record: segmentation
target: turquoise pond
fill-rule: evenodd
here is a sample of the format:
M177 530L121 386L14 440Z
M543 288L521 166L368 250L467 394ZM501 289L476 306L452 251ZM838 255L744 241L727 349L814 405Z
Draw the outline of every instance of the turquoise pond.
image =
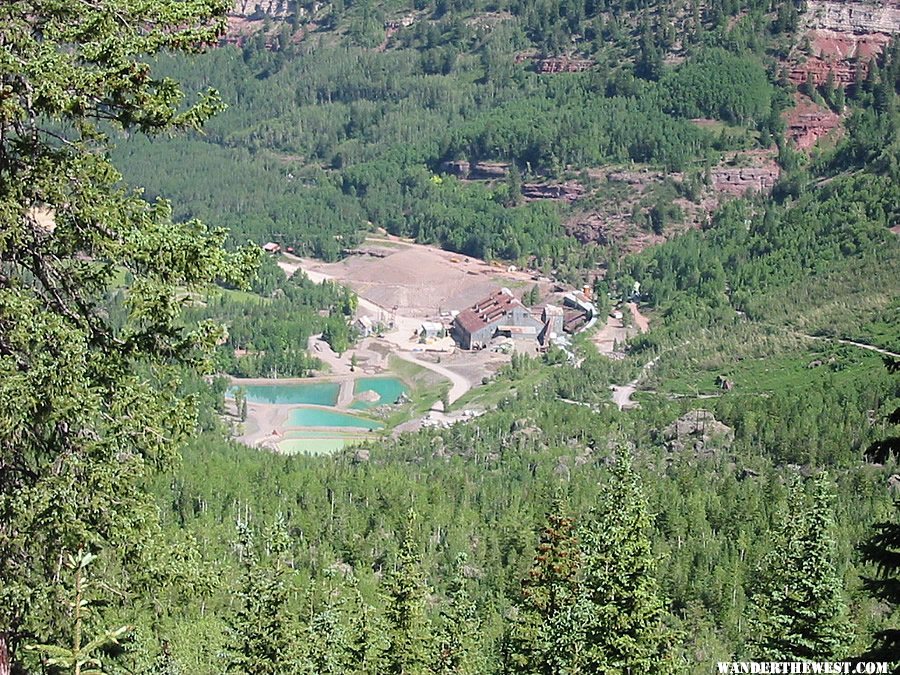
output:
M358 400L353 403L350 407L354 409L365 409L386 404L393 404L403 394L408 394L408 389L400 379L385 377L373 377L369 378L360 378L355 381L354 386L354 397L366 391L375 391L380 397L378 401L371 402Z
M321 408L304 408L291 409L287 423L287 427L342 427L368 429L377 429L383 427L381 423L333 410Z
M248 401L255 403L282 404L305 404L331 406L336 404L340 388L340 384L333 382L320 382L318 383L275 384L269 385L245 385L241 387L246 394ZM229 391L230 396L236 387L232 387Z

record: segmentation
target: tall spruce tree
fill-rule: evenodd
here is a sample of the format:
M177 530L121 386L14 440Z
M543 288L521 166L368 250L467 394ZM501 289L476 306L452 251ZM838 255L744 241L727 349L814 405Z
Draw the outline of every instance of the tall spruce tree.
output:
M876 524L873 533L861 546L863 560L874 568L874 575L864 579L864 584L868 593L894 609L900 606L900 501L895 501L896 514L893 520ZM877 632L872 645L862 658L868 661L889 662L895 675L900 674L900 628L888 627ZM868 455L883 462L892 457L900 456L900 434L891 434L869 447ZM887 421L895 431L900 425L900 406L889 413ZM900 374L900 360L887 357L884 363L891 374Z
M353 576L347 581L349 597L347 603L349 640L347 645L348 659L352 672L362 675L379 675L384 652L387 647L387 633L383 618L372 605L365 600L359 589L357 578Z
M467 559L465 554L460 554L455 561L455 573L449 589L447 601L441 613L437 642L437 666L434 670L441 675L476 675L484 671L485 664L481 661L480 638L481 621L475 603L471 598L467 589L468 583L465 573Z
M579 599L585 642L582 652L583 672L612 674L667 673L674 670L672 652L673 632L665 624L664 604L656 577L656 562L650 537L651 521L648 505L639 477L633 469L628 453L620 451L613 469L612 480L602 488L599 506L580 530L582 553L582 582Z
M521 585L521 597L506 639L505 658L508 670L513 673L551 675L559 675L572 672L572 666L578 662L578 651L583 643L579 629L578 604L579 588L580 550L573 519L567 515L565 501L555 498L546 517L546 524L540 533L538 545L531 567Z
M266 536L269 555L264 559L258 553L249 526L242 527L240 544L242 551L244 569L237 595L240 605L230 618L231 630L231 656L227 672L240 673L256 673L260 675L287 675L298 672L297 645L298 628L295 619L289 611L290 581L285 558L289 545L287 535L281 523L276 523Z
M199 125L222 106L213 91L188 106L176 82L153 76L145 57L166 50L190 53L216 41L224 27L225 0L97 0L17 0L0 5L0 428L0 672L23 665L23 643L71 644L72 622L65 604L56 601L60 561L82 550L97 558L96 566L120 569L105 589L110 606L121 605L149 567L156 567L167 549L158 543L157 510L146 492L148 474L172 464L180 441L194 431L195 402L180 395L179 365L202 363L222 333L214 325L184 323L181 314L186 289L196 290L217 279L242 280L252 260L251 254L229 255L221 248L226 234L196 222L174 223L167 203L149 204L121 184L121 176L109 162L107 134L117 131L161 133ZM106 310L109 293L124 272L130 277L125 309L114 322Z
M389 643L384 655L384 672L394 675L424 675L432 672L434 637L427 609L430 590L423 570L416 529L416 512L409 510L406 526L396 562L387 585L388 600L386 609L387 629Z
M843 595L842 580L836 568L832 533L831 484L824 472L814 481L810 496L802 483L795 481L791 487L788 508L782 516L771 551L764 559L759 570L757 590L751 597L748 609L748 654L754 658L791 661L816 660L837 660L845 657L853 633Z
M331 588L327 594L325 606L314 614L307 625L303 641L303 650L300 672L306 675L341 675L348 672L354 672L353 656L351 650L351 637L343 619L342 602L337 589Z
M900 500L894 504L897 512L893 520L875 525L874 532L862 545L863 559L875 568L875 574L863 580L868 593L893 609L900 606ZM891 664L893 675L900 673L900 628L888 627L877 632L872 645L861 658L866 661L886 662Z

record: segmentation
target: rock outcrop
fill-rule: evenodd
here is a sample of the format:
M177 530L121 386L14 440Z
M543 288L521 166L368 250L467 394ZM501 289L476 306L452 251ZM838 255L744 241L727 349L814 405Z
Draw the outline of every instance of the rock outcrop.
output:
M570 72L581 72L590 69L595 63L589 59L579 59L567 57L552 57L550 58L536 59L534 63L535 71L541 74L546 74Z
M510 165L508 163L483 161L471 163L465 160L445 161L441 166L441 170L449 174L457 176L464 179L479 180L488 180L504 178L508 175Z
M829 134L840 126L841 117L830 110L807 100L798 99L797 106L785 114L785 119L787 126L787 135L799 149L808 149L813 147L819 139Z
M287 18L291 13L290 3L286 0L235 0L229 13L231 15L250 19L277 18Z
M868 62L879 54L890 41L892 36L900 33L900 0L889 0L885 2L839 2L832 0L809 0L802 15L799 34L803 48L795 50L788 66L788 77L796 86L810 78L818 87L826 81L830 73L837 86L845 86L853 82L858 67L865 73Z
M686 450L691 450L700 456L713 456L716 451L730 447L734 439L734 429L716 420L712 412L701 409L696 409L688 412L664 429L661 435L668 449L674 452L682 452Z
M809 30L827 30L858 34L879 33L890 35L900 32L900 2L893 0L885 2L842 2L831 0L808 0L802 19L802 25Z
M766 193L770 191L777 182L780 175L780 169L775 162L768 162L766 166L718 166L711 170L711 179L714 190L736 196L745 194L749 191Z
M571 181L563 184L551 184L531 183L523 184L522 189L522 195L528 200L546 199L563 200L571 202L576 200L584 194L584 188L580 184Z

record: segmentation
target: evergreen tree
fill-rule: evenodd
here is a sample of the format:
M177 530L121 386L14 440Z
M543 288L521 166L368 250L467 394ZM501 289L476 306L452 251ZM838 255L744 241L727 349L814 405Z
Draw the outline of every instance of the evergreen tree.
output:
M875 568L875 575L864 579L865 587L869 594L893 608L900 606L900 501L896 501L894 505L897 516L891 521L878 523L874 527L875 531L861 546L863 560ZM889 627L878 632L871 647L862 658L867 661L888 662L892 664L894 674L900 673L900 628ZM873 444L869 449L869 455L881 462L900 455L900 434L890 436ZM891 374L900 373L900 361L886 356L885 364ZM896 429L900 422L900 406L889 414L888 421Z
M578 629L577 601L579 592L578 575L581 563L578 542L572 518L565 514L565 503L557 497L546 516L546 524L541 533L531 568L521 584L521 597L506 640L506 659L509 672L526 674L559 675L570 672L572 665L578 661L578 652L583 641Z
M330 588L327 593L325 605L322 609L314 614L306 627L301 671L310 675L342 675L347 672L353 672L353 656L350 649L350 636L342 616L342 601L339 588Z
M885 422L890 425L896 432L871 444L867 449L866 456L871 462L884 463L893 458L900 458L900 407L897 407L887 415ZM900 359L885 356L884 362L889 374L900 374Z
M879 523L873 527L875 531L864 543L862 547L863 559L875 568L875 576L864 579L865 587L869 594L893 608L900 606L900 500L894 504L898 513L892 521ZM900 628L890 627L879 631L874 637L874 643L860 659L866 661L887 662L891 664L895 675L900 674Z
M582 548L582 584L580 596L580 612L584 622L585 645L583 651L584 672L633 674L642 673L664 673L674 671L671 654L672 632L664 624L664 604L656 578L656 562L650 537L651 519L641 483L626 452L621 451L617 457L612 480L602 491L601 504L580 532Z
M240 604L230 620L232 635L231 645L232 655L229 665L229 673L257 673L261 675L285 675L296 671L297 628L289 611L290 583L285 559L289 542L283 525L278 521L266 536L270 553L267 560L262 560L256 550L252 534L246 525L241 528L241 547L244 567L240 588L237 594Z
M466 554L460 554L456 560L456 571L449 589L447 602L441 613L441 623L438 634L438 658L435 672L444 675L476 675L484 671L484 664L480 663L479 636L481 624L476 605L469 595L465 574Z
M511 161L506 178L506 199L505 204L509 207L514 207L519 205L522 201L522 178L519 170L515 163Z
M388 595L386 611L387 631L389 643L384 656L384 672L394 675L423 675L433 672L430 667L433 662L433 633L427 610L427 604L430 591L423 570L415 528L417 519L415 511L409 510L406 528L395 565L388 583Z
M187 0L80 2L76 0L31 0L0 4L0 80L3 92L0 112L0 454L0 664L14 670L29 667L19 647L27 643L66 644L69 620L59 594L61 562L82 550L96 556L98 569L117 569L98 590L108 600L130 596L137 578L150 567L163 568L167 549L159 544L158 509L146 489L153 472L173 465L180 443L195 431L196 401L180 396L180 365L204 365L222 332L214 325L183 321L184 291L196 292L217 279L242 284L257 253L227 254L222 247L226 234L193 221L177 224L166 201L150 204L124 185L109 159L108 132L161 133L197 126L222 107L214 91L187 106L176 81L154 77L144 58L163 51L194 52L215 42L224 29L225 1ZM125 306L111 319L109 299L124 271L130 280Z
M784 513L772 549L762 562L757 590L751 597L748 626L748 653L755 658L774 660L838 660L844 657L852 635L842 588L842 580L835 566L829 489L831 483L824 473L815 482L811 501L799 480L791 486L788 510Z
M363 675L379 675L384 652L387 647L387 638L383 618L363 597L358 587L357 579L354 575L348 582L350 597L348 604L349 619L348 624L349 641L347 647L350 666L353 672Z

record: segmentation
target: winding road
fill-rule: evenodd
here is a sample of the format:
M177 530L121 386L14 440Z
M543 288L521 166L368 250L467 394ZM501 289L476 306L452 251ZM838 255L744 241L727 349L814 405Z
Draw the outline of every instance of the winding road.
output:
M843 344L852 346L874 352L900 360L900 354L872 345L842 338L838 338L826 336L816 336L803 333L797 333L797 335L814 340L824 340L836 342Z
M644 365L636 378L625 385L612 385L612 397L614 402L620 410L630 409L635 407L639 404L630 398L635 392L640 382L645 376L656 364L656 363L662 355L662 352Z
M451 405L463 396L472 386L468 379L460 375L441 365L417 359L412 353L401 351L395 351L394 355L406 361L427 369L432 371L450 380L452 385L448 395L448 400Z

